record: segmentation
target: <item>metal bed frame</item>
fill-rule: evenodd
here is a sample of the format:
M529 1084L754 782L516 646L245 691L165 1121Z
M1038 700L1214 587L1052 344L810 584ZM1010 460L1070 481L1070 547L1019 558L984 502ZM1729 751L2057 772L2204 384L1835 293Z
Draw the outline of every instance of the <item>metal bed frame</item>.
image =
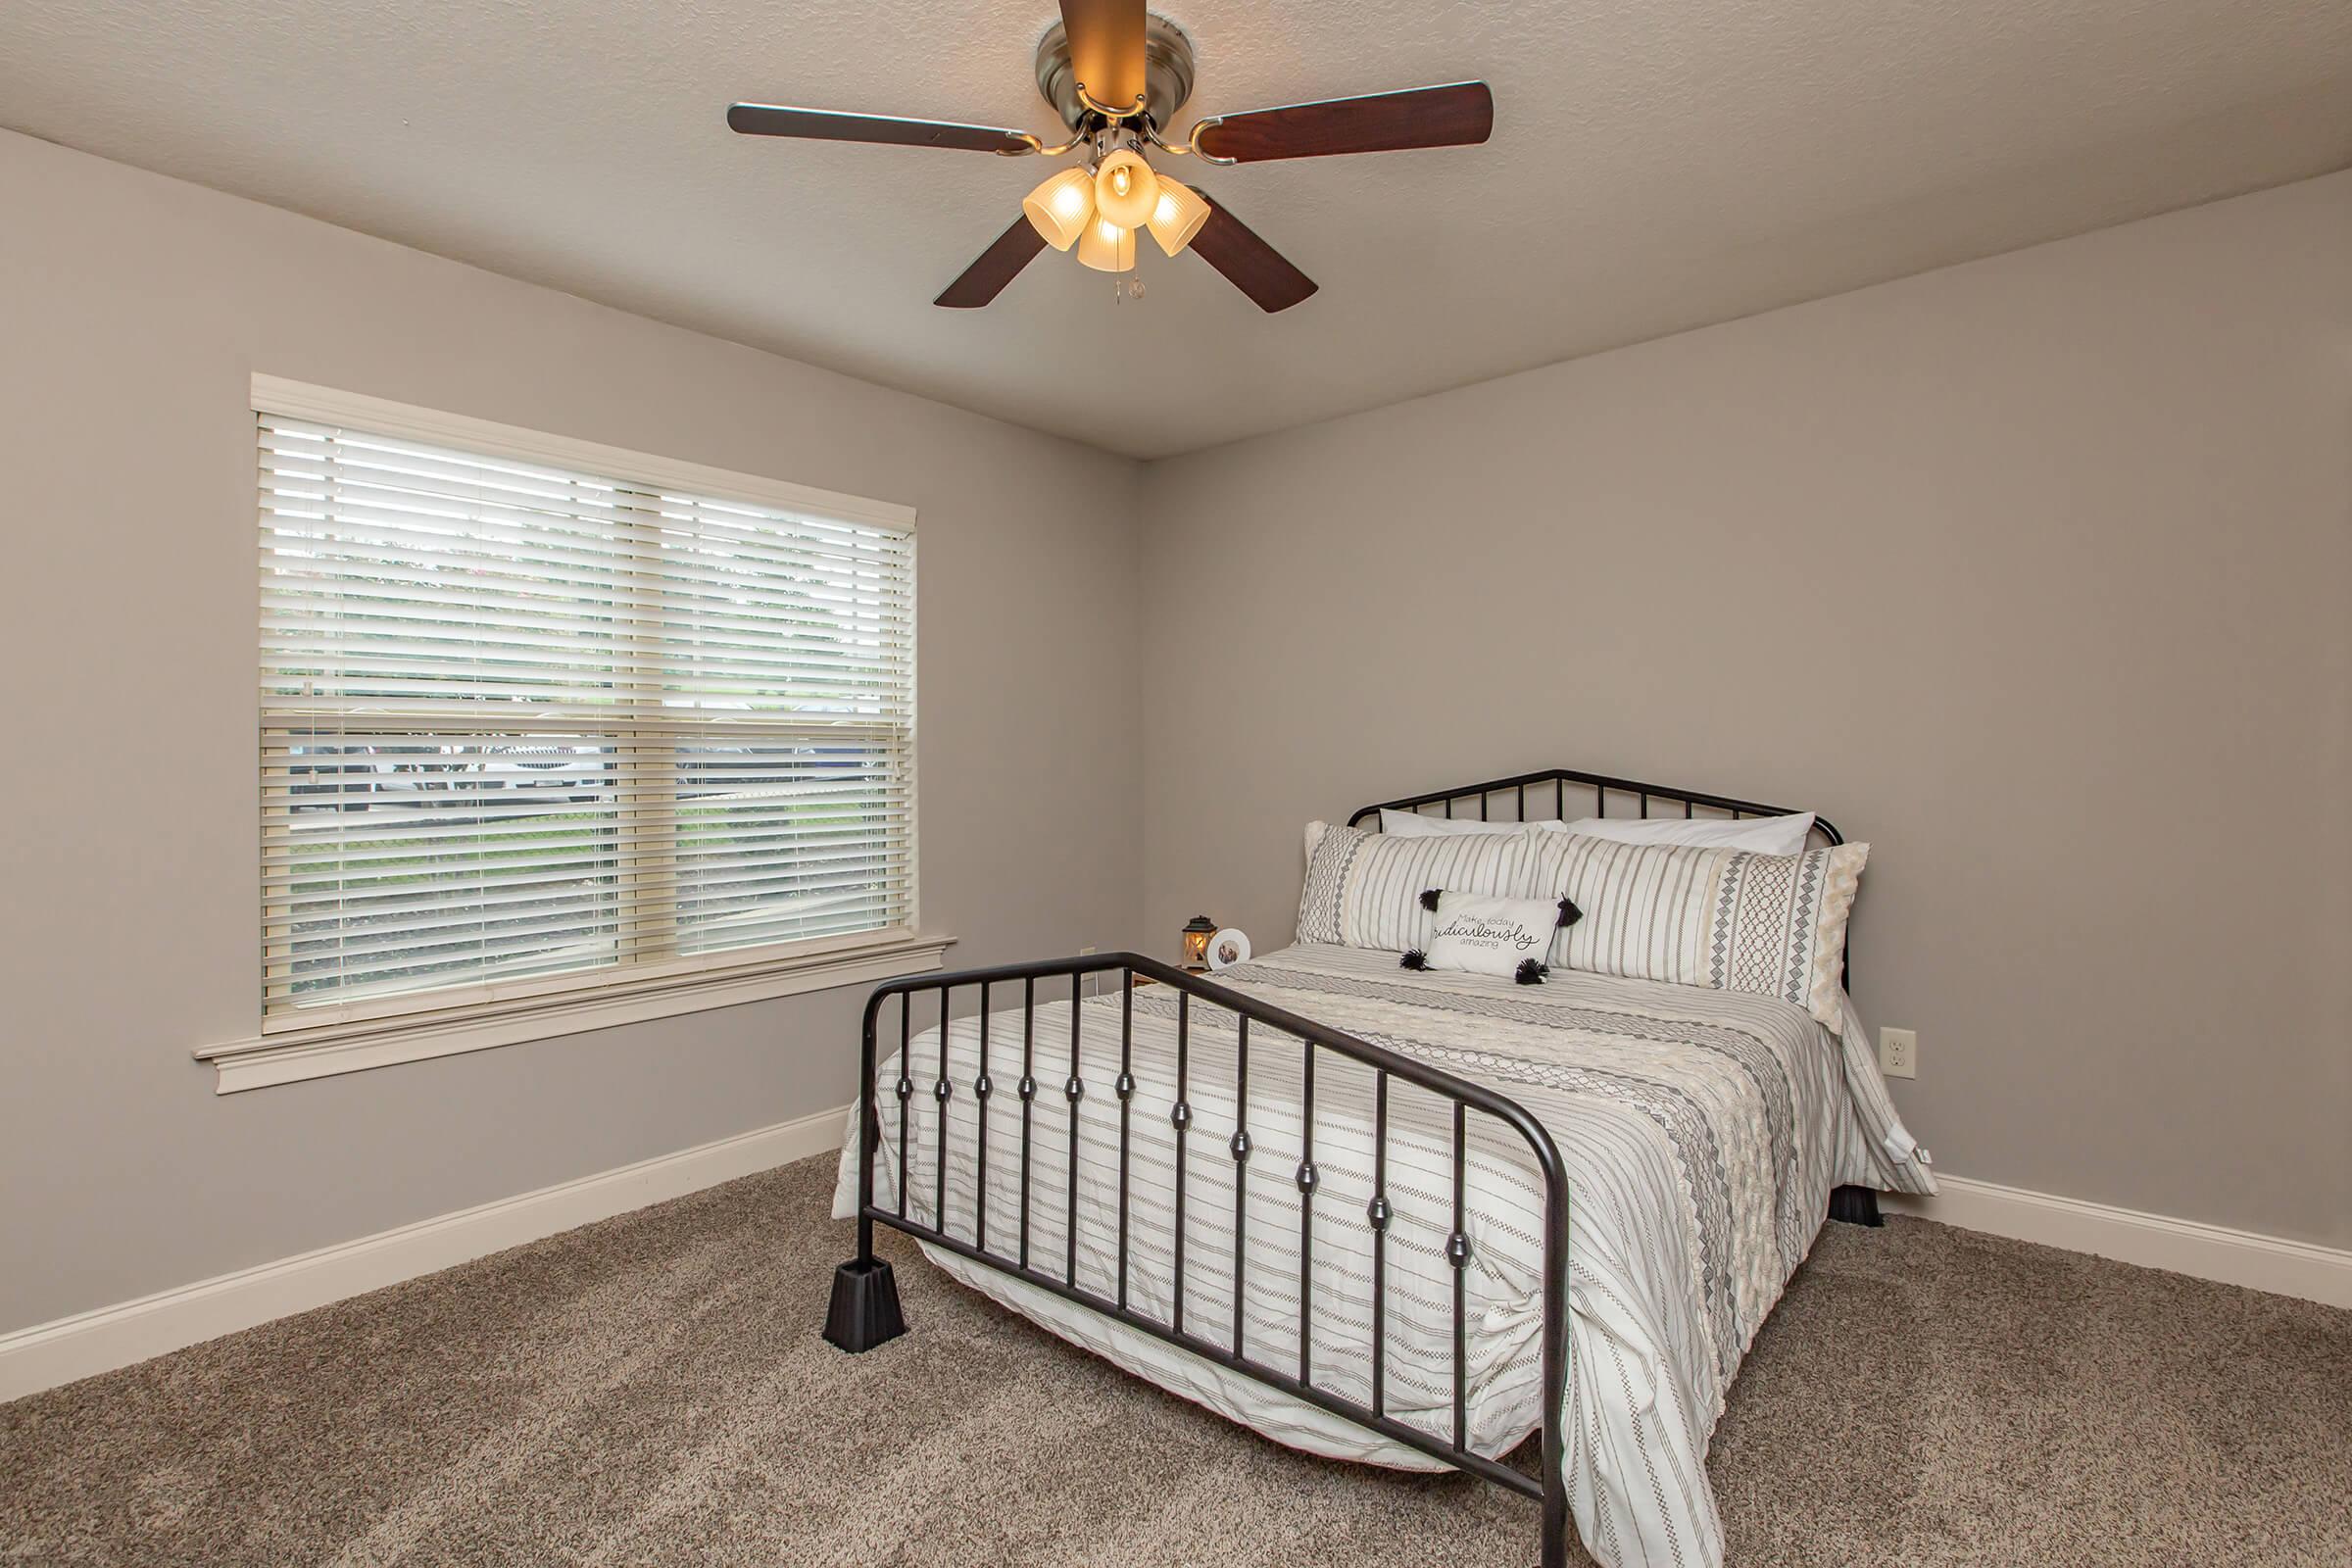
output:
M1559 1153L1547 1130L1518 1103L1494 1091L1143 955L1121 952L898 979L877 987L866 1002L861 1028L858 1254L837 1269L823 1337L845 1351L859 1354L906 1332L890 1264L874 1253L877 1223L1073 1302L1462 1470L1540 1500L1542 1568L1565 1568L1571 1527L1564 1460L1569 1366L1567 1275L1569 1193ZM1472 1111L1501 1124L1529 1146L1544 1187L1542 1261L1543 1464L1540 1479L1472 1450L1467 1440L1466 1272L1473 1250L1465 1226L1466 1159ZM1451 1102L1452 1226L1444 1252L1452 1269L1453 1384L1449 1442L1394 1418L1386 1407L1387 1110L1392 1078ZM1373 1199L1364 1215L1373 1253L1370 1406L1313 1383L1310 1360L1313 1202L1319 1183L1313 1149L1314 1062L1322 1051L1371 1068L1375 1089ZM906 1199L917 994L936 994L939 1039L935 1073L926 1089L940 1104L935 1218L946 1224L947 1105L960 1089L978 1100L977 1172L985 1186L989 1102L1003 1091L990 1074L990 1004L996 992L1019 988L1021 1071L1014 1088L1019 1112L1021 1222L1013 1250L990 1246L983 1202L966 1237L908 1217ZM1247 1200L1249 1057L1252 1025L1302 1049L1302 1159L1290 1175L1301 1196L1296 1373L1271 1346L1251 1353L1243 1332ZM1183 1324L1187 1151L1194 1118L1185 1098L1195 1005L1234 1015L1238 1130L1218 1153L1235 1161L1233 1254L1229 1260L1235 1311L1231 1348L1203 1339ZM1175 1130L1172 1320L1160 1321L1128 1301L1128 1197L1132 1104L1133 986L1139 976L1169 986L1176 994L1176 1100L1145 1111L1167 1116ZM1120 976L1119 1063L1110 1089L1119 1103L1116 1295L1106 1297L1077 1283L1077 1104L1091 1092L1080 1065L1079 1014L1090 976ZM1052 1093L1033 1074L1039 983L1067 980L1072 1007L1069 1076L1059 1091L1069 1104L1070 1177L1058 1198L1067 1205L1069 1250L1063 1259L1035 1259L1029 1241L1036 1101ZM1528 791L1550 788L1560 817L1571 788L1592 791L1600 816L1611 793L1637 798L1643 818L1655 801L1740 816L1788 814L1783 808L1557 768L1367 806L1350 816L1350 825L1388 810L1476 804L1488 821L1497 797L1514 802L1512 820L1527 820ZM898 1178L891 1207L875 1203L875 1158L884 1145L877 1076L880 1024L892 999L898 1002ZM949 1078L948 1028L957 991L977 991L977 1075L966 1084ZM1876 1193L1843 1187L1833 1197L1830 1218L1877 1225ZM1817 817L1814 828L1833 846L1843 841L1835 826Z

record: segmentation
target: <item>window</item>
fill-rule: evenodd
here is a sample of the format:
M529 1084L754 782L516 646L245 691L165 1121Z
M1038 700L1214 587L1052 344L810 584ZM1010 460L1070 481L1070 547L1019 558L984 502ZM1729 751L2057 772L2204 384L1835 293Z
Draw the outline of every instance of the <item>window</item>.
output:
M911 933L915 915L912 518L888 508L751 480L452 419L458 440L418 440L403 420L346 424L295 390L270 399L258 381L264 1031L690 976Z

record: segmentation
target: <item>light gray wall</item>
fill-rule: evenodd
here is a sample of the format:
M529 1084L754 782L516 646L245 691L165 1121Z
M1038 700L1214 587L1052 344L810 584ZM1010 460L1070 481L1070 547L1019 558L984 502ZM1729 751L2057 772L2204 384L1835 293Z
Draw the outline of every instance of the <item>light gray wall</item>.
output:
M1856 918L1857 996L1867 1018L1921 1031L1922 1075L1896 1098L1948 1172L2339 1246L2352 1235L2352 203L2347 172L1154 466L1146 475L1146 923L1155 934L1200 910L1279 944L1295 919L1301 823L1382 798L1559 764L1818 808L1875 849Z
M0 821L0 1331L132 1297L843 1102L857 989L220 1099L186 1052L255 1025L254 524L246 378L255 369L920 507L925 907L960 964L1134 942L1157 953L1198 909L1285 941L1296 904L1298 823L1388 794L1560 762L1817 806L1878 848L1857 919L1859 993L1870 1017L1922 1030L1923 1078L1896 1093L1947 1170L2339 1245L2352 1241L2352 175L2334 176L1148 468L247 203L0 132L0 460L8 476L0 642L11 758ZM1079 494L1143 509L1128 530L1050 499Z
M1122 524L1139 476L1129 462L13 134L0 133L0 463L8 545L0 610L8 766L0 802L0 1331L45 1320L846 1102L853 1093L856 989L223 1098L189 1048L252 1035L257 1022L255 502L247 378L257 370L918 507L924 924L959 936L950 962L990 961L1130 942L1137 908L1141 800L1133 600L1139 536Z

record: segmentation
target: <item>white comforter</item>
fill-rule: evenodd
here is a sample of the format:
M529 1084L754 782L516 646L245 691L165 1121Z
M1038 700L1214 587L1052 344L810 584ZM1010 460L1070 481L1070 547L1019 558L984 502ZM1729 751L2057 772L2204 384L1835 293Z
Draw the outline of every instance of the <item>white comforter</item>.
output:
M1496 1089L1538 1116L1557 1142L1570 1181L1571 1378L1567 1466L1574 1515L1586 1544L1604 1565L1721 1563L1722 1534L1702 1457L1738 1363L1818 1230L1832 1186L1847 1183L1924 1193L1934 1184L1894 1113L1850 1005L1843 1041L1784 1001L1558 970L1540 988L1483 976L1401 971L1394 954L1302 944L1223 972L1218 982ZM1023 1255L1020 1079L1025 1055L1035 1081L1026 1227L1027 1261L1108 1299L1121 1294L1118 1176L1121 1006L1134 1006L1125 1299L1163 1323L1175 1312L1176 996L1164 987L1040 1004L1025 1044L1015 997L999 995L989 1023L986 1191L976 1153L981 1023L961 1015L949 1028L945 1230L1009 1258ZM1472 1448L1498 1456L1541 1425L1541 1178L1518 1135L1473 1112L1468 1164L1467 1433ZM1445 1441L1452 1438L1451 1105L1407 1085L1391 1084L1386 1409ZM1370 1071L1321 1051L1315 1060L1313 1255L1306 1354L1315 1385L1371 1403L1373 1091ZM1251 1359L1296 1374L1300 1356L1301 1043L1260 1027L1250 1031L1242 1348ZM1438 1461L1054 1296L935 1248L926 1250L952 1275L1153 1382L1306 1450L1418 1470ZM1222 1348L1234 1345L1235 1044L1232 1014L1193 1006L1187 1054L1183 1328ZM938 1225L940 1036L917 1016L906 1137L908 1216ZM899 1114L896 1056L882 1064L876 1202L896 1204ZM1076 1247L1069 1224L1073 1011L1078 1054ZM840 1165L836 1215L856 1213L855 1123Z

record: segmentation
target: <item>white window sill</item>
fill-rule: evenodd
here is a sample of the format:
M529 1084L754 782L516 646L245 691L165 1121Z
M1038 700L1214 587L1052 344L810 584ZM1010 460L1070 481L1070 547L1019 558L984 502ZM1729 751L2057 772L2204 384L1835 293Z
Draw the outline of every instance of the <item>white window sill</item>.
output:
M252 1038L198 1048L193 1056L217 1069L216 1093L223 1095L693 1012L938 970L953 937L915 934L656 981L617 980L610 986L444 1014L424 1013L272 1032Z

